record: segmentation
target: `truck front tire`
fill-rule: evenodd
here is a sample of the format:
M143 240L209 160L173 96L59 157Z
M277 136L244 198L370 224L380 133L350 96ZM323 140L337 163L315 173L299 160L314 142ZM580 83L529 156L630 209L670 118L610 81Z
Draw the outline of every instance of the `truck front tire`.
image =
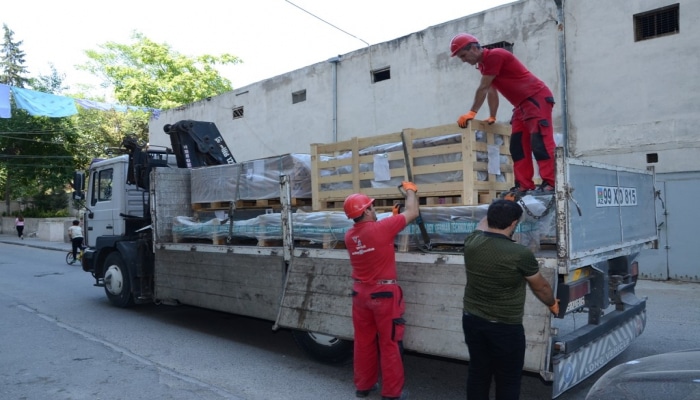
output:
M107 297L112 304L121 308L132 306L134 302L131 290L130 274L120 254L115 251L107 256L105 263L104 286Z
M311 332L294 330L292 333L295 340L299 347L312 358L323 363L334 364L344 364L348 362L352 359L353 351L353 342L322 334Z

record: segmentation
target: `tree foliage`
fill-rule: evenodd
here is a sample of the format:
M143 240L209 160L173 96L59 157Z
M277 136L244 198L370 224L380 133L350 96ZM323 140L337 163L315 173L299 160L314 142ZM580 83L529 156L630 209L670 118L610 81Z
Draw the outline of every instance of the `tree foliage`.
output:
M25 87L29 82L29 78L26 77L27 69L24 65L25 61L25 54L20 48L22 41L14 42L14 32L8 28L7 24L3 24L4 38L2 48L2 56L0 64L1 73L0 74L0 82L9 85L21 88Z
M74 170L87 169L93 159L111 157L125 136L134 136L143 141L148 141L148 123L149 113L141 111L108 111L78 107L78 114L70 117L54 118L32 116L13 105L11 119L0 119L0 189L8 209L11 200L32 201L35 206L56 208L61 206ZM216 71L216 65L236 64L242 61L232 55L187 57L171 49L169 45L155 43L139 33L134 33L131 44L106 43L100 46L101 51L89 50L85 52L91 60L81 68L91 72L104 80L104 87L113 88L116 101L121 104L146 108L167 109L231 91L231 83ZM28 77L24 53L21 49L22 42L13 40L14 32L3 24L4 32L0 70L0 83L55 94L66 92L64 84L65 75L58 72L51 63L51 74L46 76ZM104 98L93 97L88 93L73 94L73 97L105 102ZM45 210L35 210L46 216Z
M13 110L11 119L0 119L0 167L5 174L4 188L7 202L12 199L24 199L31 198L38 194L63 193L71 179L74 168L82 154L72 150L78 136L69 118L33 117L23 110Z
M100 46L101 51L89 50L85 53L91 60L81 67L104 79L107 83L113 86L116 99L124 104L162 109L169 109L220 94L232 90L231 82L219 74L214 66L241 63L239 58L229 54L223 54L219 56L205 55L189 57L176 52L167 44L154 42L136 31L132 36L134 42L130 44L123 44L108 42Z
M53 64L50 64L51 73L48 75L41 75L35 78L31 78L29 81L32 88L34 90L47 93L57 94L69 89L63 83L65 79L65 75L58 72Z

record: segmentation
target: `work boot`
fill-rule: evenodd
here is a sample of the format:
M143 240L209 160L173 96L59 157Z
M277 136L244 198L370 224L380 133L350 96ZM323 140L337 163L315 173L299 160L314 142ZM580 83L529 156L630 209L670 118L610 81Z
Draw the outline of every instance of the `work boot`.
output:
M517 201L519 200L526 195L527 195L528 191L518 185L516 185L508 191L501 194L501 199L503 199L513 201Z
M554 187L545 182L544 181L541 185L531 192L531 194L536 196L547 195L553 195L555 192Z
M364 390L356 390L356 397L359 398L365 398L369 396L370 392L378 390L379 386L378 383L375 383L370 389Z
M382 399L383 400L407 400L409 397L409 391L404 389L405 390L402 390L400 397L387 397L383 396Z

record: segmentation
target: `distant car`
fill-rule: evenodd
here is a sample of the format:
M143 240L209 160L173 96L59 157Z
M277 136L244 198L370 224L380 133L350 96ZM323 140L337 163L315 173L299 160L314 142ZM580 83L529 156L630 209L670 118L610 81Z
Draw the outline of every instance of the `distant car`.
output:
M585 400L681 400L700 399L700 349L689 350L666 353L641 358L613 367L598 379L588 392Z

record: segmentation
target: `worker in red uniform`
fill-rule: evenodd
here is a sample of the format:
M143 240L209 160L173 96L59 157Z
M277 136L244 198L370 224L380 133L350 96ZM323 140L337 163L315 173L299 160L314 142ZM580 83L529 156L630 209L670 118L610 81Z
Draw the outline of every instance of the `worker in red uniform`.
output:
M554 101L553 95L545 83L533 74L509 51L498 48L490 49L482 48L477 38L467 33L460 33L453 38L450 45L451 55L459 58L464 62L477 66L482 76L469 112L459 117L458 124L461 128L466 128L469 121L473 119L483 104L487 99L490 114L486 122L491 123L495 122L499 101L498 93L502 94L514 107L511 121L512 131L510 151L514 163L515 187L511 190L519 195L524 195L527 191L536 190L534 194L552 194L554 190L555 174L554 156L555 144L553 135L552 112ZM537 162L542 183L537 189L533 179L534 171L532 159L533 154Z
M367 397L371 391L378 388L379 369L381 365L382 388L381 393L383 399L408 399L408 391L404 390L404 371L402 357L402 343L405 322L402 317L405 309L402 289L397 283L397 274L395 258L394 239L407 225L418 217L419 213L416 185L411 182L403 182L402 186L406 194L406 206L404 211L378 221L373 199L363 194L353 194L347 197L344 203L344 211L348 218L354 220L354 226L345 234L345 243L349 254L352 267L353 288L352 313L354 332L354 381L357 397Z

